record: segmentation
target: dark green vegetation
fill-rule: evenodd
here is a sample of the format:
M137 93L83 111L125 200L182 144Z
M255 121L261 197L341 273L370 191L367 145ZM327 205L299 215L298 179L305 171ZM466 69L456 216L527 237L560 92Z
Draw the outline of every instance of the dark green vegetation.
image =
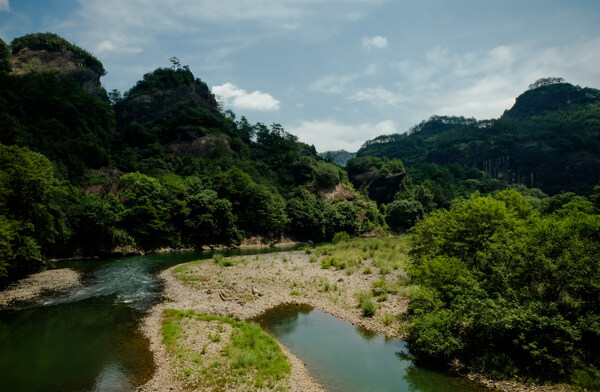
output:
M274 338L263 332L257 324L236 321L227 317L223 318L190 311L174 310L166 310L163 322L163 342L176 358L180 375L187 387L203 390L227 390L227 388L241 388L245 390L258 390L266 387L278 391L285 390L285 381L290 372L291 367ZM194 348L192 342L202 341L202 346ZM210 345L220 345L217 350Z
M0 42L0 203L0 277L37 267L48 258L97 255L167 247L176 248L199 247L212 244L236 245L244 238L258 237L271 243L286 234L300 240L325 241L342 231L354 235L383 227L384 222L374 203L354 191L344 171L320 158L313 147L300 142L279 125L249 124L245 118L237 119L231 111L223 111L206 85L174 57L171 66L147 74L124 95L115 90L108 94L94 82L105 71L92 55L49 32L14 39L10 47ZM83 78L78 70L93 73Z
M600 189L598 185L591 201L575 196L565 198L561 195L542 200L538 211L520 194L514 191L503 191L493 196L475 196L455 203L449 210L437 210L415 225L412 234L412 263L408 270L411 283L416 285L409 307L409 317L412 322L407 338L411 352L418 361L462 371L468 369L501 378L521 377L555 381L570 381L586 387L598 387L600 378L600 213L597 202Z
M445 164L456 163L483 170L493 178L513 183L521 183L531 187L541 188L545 193L554 194L565 190L586 194L600 179L600 90L570 85L557 78L549 78L538 81L516 99L515 105L498 119L479 121L462 117L433 116L414 127L408 133L381 136L365 143L357 153L359 157L372 156L402 159L406 167L418 167L425 163Z

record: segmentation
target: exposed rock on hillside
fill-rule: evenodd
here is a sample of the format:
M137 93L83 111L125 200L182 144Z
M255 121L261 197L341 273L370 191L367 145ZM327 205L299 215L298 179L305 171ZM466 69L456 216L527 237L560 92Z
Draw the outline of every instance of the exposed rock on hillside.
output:
M172 153L177 156L183 156L188 154L198 158L207 158L212 151L220 148L219 152L226 152L232 154L236 154L231 148L227 139L224 135L217 135L211 134L196 138L190 142L173 143L165 146L165 151Z
M97 170L91 170L92 173L99 175L104 175L106 179L105 183L86 186L84 189L86 192L91 193L97 194L102 198L109 193L117 196L118 190L119 181L124 172L114 169L110 169L105 167Z
M32 72L56 72L61 80L69 78L74 80L85 90L91 93L95 93L101 86L100 80L101 74L93 69L84 66L79 60L78 56L71 51L63 50L56 52L50 52L46 50L33 50L26 48L12 56L12 72L15 74L24 74Z

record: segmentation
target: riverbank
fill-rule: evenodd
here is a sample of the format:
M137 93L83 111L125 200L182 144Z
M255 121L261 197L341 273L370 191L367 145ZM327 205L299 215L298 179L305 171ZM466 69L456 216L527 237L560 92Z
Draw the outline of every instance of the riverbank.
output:
M350 274L343 270L325 269L308 254L302 251L295 251L253 256L232 257L220 264L210 260L198 261L167 269L159 275L165 281L164 302L153 308L143 322L142 330L150 340L151 349L154 354L157 370L152 380L142 387L140 391L159 391L164 389L185 390L184 383L172 366L173 359L163 343L162 324L166 309L186 309L218 316L228 316L238 320L250 320L271 308L284 303L306 304L325 311L354 324L396 337L398 329L397 321L384 316L402 313L406 308L406 299L399 295L391 295L380 306L374 317L363 317L357 292L370 290L374 281L381 279L378 273L365 274L361 272ZM289 382L289 391L323 391L322 387L309 375L303 363L280 344L292 367ZM402 273L399 269L388 275L389 282L395 279Z
M397 316L407 310L408 300L403 289L383 290L385 295L374 301L376 309L373 317L365 317L360 301L360 293L371 292L374 287L390 286L406 273L400 268L388 271L385 275L371 260L363 260L361 269L349 269L323 268L320 258L310 251L293 251L253 256L242 256L224 259L196 261L167 269L159 275L165 283L164 302L154 307L144 321L142 331L149 338L157 369L154 376L140 391L186 390L173 365L173 354L168 352L162 342L162 329L164 313L167 309L191 310L217 316L228 316L238 320L251 320L269 309L282 304L305 304L322 310L348 322L391 337L400 338L399 332L401 325ZM470 375L469 378L486 387L503 392L569 392L575 390L567 385L539 386L512 382L488 380L478 375ZM282 346L293 367L288 386L290 391L319 391L323 389L311 378L303 364Z
M64 269L48 270L39 273L33 274L28 277L13 283L4 290L0 292L0 306L7 306L15 302L30 300L48 292L54 292L73 287L81 286L81 274L71 269L65 268Z

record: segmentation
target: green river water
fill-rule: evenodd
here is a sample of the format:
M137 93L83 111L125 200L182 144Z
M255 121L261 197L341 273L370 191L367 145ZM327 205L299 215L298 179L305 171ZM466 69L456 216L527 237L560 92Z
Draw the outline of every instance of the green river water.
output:
M82 271L84 279L83 286L0 310L0 391L62 391L131 391L148 380L155 370L148 340L138 330L139 323L147 310L161 299L162 287L156 273L169 266L211 256L211 252L184 252L182 253L160 254L105 260L61 263L60 267L70 267ZM385 341L381 336L368 333L325 313L307 308L277 308L260 319L260 324L306 363L311 374L331 391L416 391L429 392L480 391L473 385L420 368L398 358L395 353L405 349L401 341ZM248 254L273 251L268 249L242 252ZM243 253L240 251L228 251L226 255Z

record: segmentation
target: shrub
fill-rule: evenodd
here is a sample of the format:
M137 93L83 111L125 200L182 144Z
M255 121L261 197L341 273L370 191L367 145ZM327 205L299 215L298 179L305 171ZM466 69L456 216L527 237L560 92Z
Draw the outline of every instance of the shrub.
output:
M361 291L356 294L360 303L360 307L362 311L363 317L372 317L375 313L377 309L377 305L376 305L370 292L366 291Z
M335 245L336 244L343 241L349 241L351 237L350 236L348 233L344 232L337 232L333 237L332 241Z

